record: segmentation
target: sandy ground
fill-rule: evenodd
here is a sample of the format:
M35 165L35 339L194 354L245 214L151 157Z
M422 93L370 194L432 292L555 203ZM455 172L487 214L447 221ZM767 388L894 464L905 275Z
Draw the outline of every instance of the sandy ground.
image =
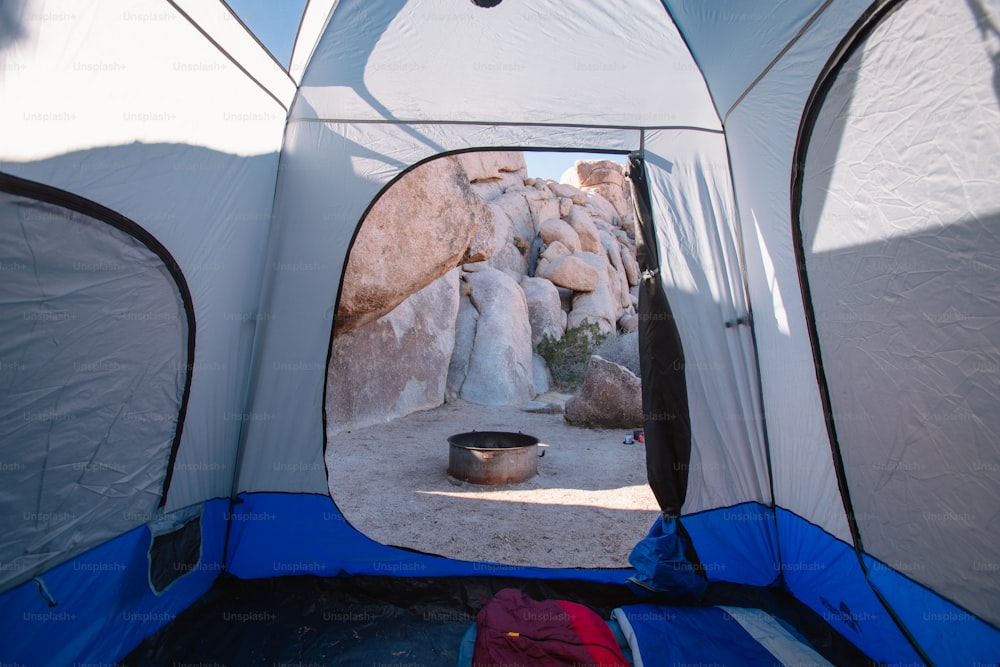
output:
M623 444L625 431L588 430L568 425L561 414L532 414L515 407L488 407L458 401L430 410L415 413L388 423L338 434L330 438L327 457L331 494L349 522L376 541L455 558L547 567L627 567L627 556L636 542L646 534L659 512L645 479L644 446ZM448 476L448 436L474 430L520 431L538 437L545 455L538 460L538 474L524 483L496 486L482 486L458 481Z

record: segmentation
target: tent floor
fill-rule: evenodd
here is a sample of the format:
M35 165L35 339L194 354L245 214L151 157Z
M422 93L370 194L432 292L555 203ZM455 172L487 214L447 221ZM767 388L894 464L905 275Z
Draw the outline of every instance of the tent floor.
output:
M615 606L642 602L627 587L589 582L488 577L410 578L371 576L318 577L300 576L258 580L223 578L204 596L157 633L147 638L121 662L125 665L217 664L222 665L405 665L434 667L456 665L461 640L481 607L501 588L517 587L535 599L565 599L586 604L607 619ZM816 614L780 589L713 583L700 604L722 604L760 608L793 625L822 655L835 665L869 665L874 664Z

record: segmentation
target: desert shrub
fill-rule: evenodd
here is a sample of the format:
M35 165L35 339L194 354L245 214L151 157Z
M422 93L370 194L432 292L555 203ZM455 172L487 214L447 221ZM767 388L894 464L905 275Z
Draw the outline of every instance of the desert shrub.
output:
M627 334L608 336L593 348L592 353L612 362L616 363L627 368L636 375L640 376L638 336L638 332L625 333Z
M608 334L602 333L598 324L585 320L578 326L567 330L559 340L546 334L537 345L536 351L545 361L551 373L555 387L562 390L574 390L583 384L590 356L594 354L593 350L607 338Z

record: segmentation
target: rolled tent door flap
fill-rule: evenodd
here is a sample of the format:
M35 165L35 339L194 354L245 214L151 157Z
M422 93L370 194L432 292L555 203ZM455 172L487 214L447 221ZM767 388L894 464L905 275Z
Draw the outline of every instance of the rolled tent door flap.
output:
M642 276L639 286L639 343L647 474L650 485L662 512L668 516L679 516L686 496L688 472L691 455L691 427L688 409L683 350L674 317L659 278L659 262L644 166L640 156L631 154L628 175L631 182L639 229L636 238L636 254Z
M659 594L674 597L700 597L708 582L695 569L697 556L690 538L680 522L680 513L685 500L691 452L691 424L688 410L683 351L678 330L659 276L659 261L644 163L640 154L631 153L627 170L637 219L636 252L642 276L639 285L639 347L647 478L662 513L643 540L638 543L629 556L629 562L637 572L628 580L632 588L643 595Z

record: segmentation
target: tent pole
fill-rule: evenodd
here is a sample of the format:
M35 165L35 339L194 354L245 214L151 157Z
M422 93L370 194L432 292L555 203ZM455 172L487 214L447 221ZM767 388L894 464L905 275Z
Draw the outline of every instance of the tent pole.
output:
M781 565L783 561L776 510L777 506L774 484L773 459L768 428L758 342L752 303L751 304L745 249L744 229L735 196L735 180L731 154L729 150L728 138L726 138L726 154L730 180L733 185L733 205L735 229L734 234L739 260L744 302L747 312L746 323L750 330L751 342L751 351L753 355L753 370L756 376L756 384L759 403L758 409L767 468L768 486L770 498L769 506L773 521L777 562ZM782 589L786 588L783 566L779 568L777 582Z

